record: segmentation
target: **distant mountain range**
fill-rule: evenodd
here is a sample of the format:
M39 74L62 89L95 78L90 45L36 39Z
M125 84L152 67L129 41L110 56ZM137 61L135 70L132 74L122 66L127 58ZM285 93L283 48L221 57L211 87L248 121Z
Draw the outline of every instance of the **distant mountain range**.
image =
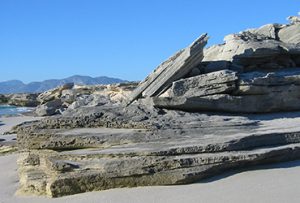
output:
M107 84L119 83L123 82L127 82L127 81L116 78L112 78L104 76L96 77L95 78L87 76L85 76L76 75L63 79L53 79L47 80L40 82L33 82L26 84L19 80L13 80L2 82L0 82L0 94L21 93L38 93L43 92L56 87L62 85L66 83L72 83L86 85Z

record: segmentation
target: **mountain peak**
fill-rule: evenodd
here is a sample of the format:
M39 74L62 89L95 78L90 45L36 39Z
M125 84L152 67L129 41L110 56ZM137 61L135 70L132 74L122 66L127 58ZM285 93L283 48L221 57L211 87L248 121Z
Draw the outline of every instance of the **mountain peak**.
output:
M61 79L51 79L40 82L32 82L28 84L24 84L22 81L18 80L12 80L1 82L0 83L0 94L19 93L36 93L43 92L61 85L67 83L71 83L85 85L86 85L109 84L127 82L127 81L121 79L108 77L106 76L95 77L95 78L88 76L74 75L67 78Z

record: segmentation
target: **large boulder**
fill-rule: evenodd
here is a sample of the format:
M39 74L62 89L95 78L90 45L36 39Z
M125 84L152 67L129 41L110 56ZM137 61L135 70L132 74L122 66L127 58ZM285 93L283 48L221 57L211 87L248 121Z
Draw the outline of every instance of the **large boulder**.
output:
M63 102L59 99L55 99L43 104L42 104L37 107L35 111L38 116L52 116L52 115L60 113L59 110L60 109L62 108Z

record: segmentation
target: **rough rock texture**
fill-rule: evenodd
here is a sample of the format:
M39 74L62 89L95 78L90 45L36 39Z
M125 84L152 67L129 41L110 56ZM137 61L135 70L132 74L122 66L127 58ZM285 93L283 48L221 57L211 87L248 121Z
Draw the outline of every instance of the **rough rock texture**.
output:
M227 70L224 70L201 75L185 79L183 79L173 82L172 86L168 92L168 97L182 97L180 96L191 97L204 96L223 93L232 92L235 88L235 81L238 79L235 72Z
M256 29L252 29L241 32L237 34L233 34L229 35L224 38L225 43L220 45L215 45L204 50L204 54L203 63L197 67L200 73L207 73L224 69L229 69L240 72L246 72L258 70L271 71L285 68L300 67L300 40L299 35L300 25L298 22L293 24L284 25L278 24L269 24Z
M60 112L57 112L59 108L61 108L63 103L62 102L60 99L54 99L56 100L49 101L44 104L39 105L36 109L35 112L38 116L50 116L58 113Z
M43 98L51 98L44 105L57 100L62 104L53 109L59 109L61 114L45 118L38 121L24 123L14 128L17 133L18 148L23 152L19 160L20 187L19 194L37 194L55 197L83 192L121 187L131 187L149 185L162 185L191 183L223 172L227 170L268 163L300 159L300 56L298 20L292 17L292 23L287 25L273 24L227 36L224 44L211 47L204 51L204 62L202 50L207 40L205 35L197 41L162 64L131 93L137 84L106 86L88 86L61 90L58 97L55 92L48 94ZM128 99L131 105L126 107L121 104ZM233 112L236 114L225 114L220 112ZM141 96L145 97L134 101Z
M8 100L7 104L17 106L34 107L36 107L39 103L36 98L37 98L38 94L32 94L20 93L18 94L13 94L7 95Z
M156 107L189 111L217 111L241 113L260 113L282 111L289 111L300 110L299 94L300 46L300 30L299 17L292 17L292 24L283 25L279 24L271 24L265 25L257 29L250 29L236 34L232 34L225 37L225 43L220 45L216 45L204 50L204 58L202 63L198 66L193 68L191 72L184 78L173 82L172 86L162 96L153 98L153 102ZM230 77L234 74L234 78Z
M65 90L69 90L73 88L74 84L75 83L67 83L63 85L56 88L52 89L40 94L37 99L41 104L44 104L48 102L53 100L60 99L61 96L63 91Z
M300 137L299 118L295 119L300 113L295 113L249 116L250 117L236 116L195 114L184 113L185 115L178 115L175 119L182 122L180 128L168 128L157 130L145 130L94 128L72 129L74 130L57 129L40 132L35 131L25 148L22 137L27 135L18 134L18 141L23 149L40 149L23 153L19 160L20 185L19 194L40 194L55 197L89 191L108 189L118 187L131 187L149 185L162 185L192 183L223 172L233 168L239 168L258 164L292 160L300 157Z
M89 107L116 104L120 104L126 101L128 95L135 88L137 84L133 82L129 83L118 84L102 85L93 85L95 86L81 85L73 86L73 84L67 84L63 86L53 89L39 95L37 100L41 103L36 109L36 114L39 116L50 116L56 114L60 114L69 109L70 110L76 109L85 106Z
M157 96L161 94L170 86L172 82L181 78L187 74L191 71L193 67L197 66L202 61L203 57L203 49L206 44L208 39L207 34L204 34L198 38L198 39L185 49L181 50L160 65L143 81L139 85L130 96L128 100L128 104L132 103L135 100L142 96L146 97Z
M288 26L284 28L279 31L278 36L280 40L286 43L292 43L300 45L300 32L299 34L300 27L300 23L298 20L298 23Z
M164 97L153 98L155 107L190 111L217 111L243 113L258 113L282 111L287 111L300 110L300 85L300 69L296 68L297 69L287 69L270 73L266 72L251 72L240 74L235 73L231 71L219 71L176 81L170 89L170 94ZM217 79L210 80L210 78L215 78L219 78ZM210 82L206 83L206 78Z

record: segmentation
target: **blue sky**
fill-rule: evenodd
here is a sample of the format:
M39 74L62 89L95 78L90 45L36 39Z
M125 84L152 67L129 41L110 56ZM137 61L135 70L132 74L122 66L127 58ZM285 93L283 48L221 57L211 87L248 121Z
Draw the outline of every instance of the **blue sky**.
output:
M269 23L286 23L286 16L295 15L300 11L300 0L254 0L248 1L234 0L220 1L212 0L208 1L192 0L75 0L0 0L0 81L19 79L25 82L38 81L53 78L63 78L76 74L94 76L108 76L131 80L141 80L160 63L178 50L189 44L202 33L207 32L211 36L209 45L220 43L225 35Z

